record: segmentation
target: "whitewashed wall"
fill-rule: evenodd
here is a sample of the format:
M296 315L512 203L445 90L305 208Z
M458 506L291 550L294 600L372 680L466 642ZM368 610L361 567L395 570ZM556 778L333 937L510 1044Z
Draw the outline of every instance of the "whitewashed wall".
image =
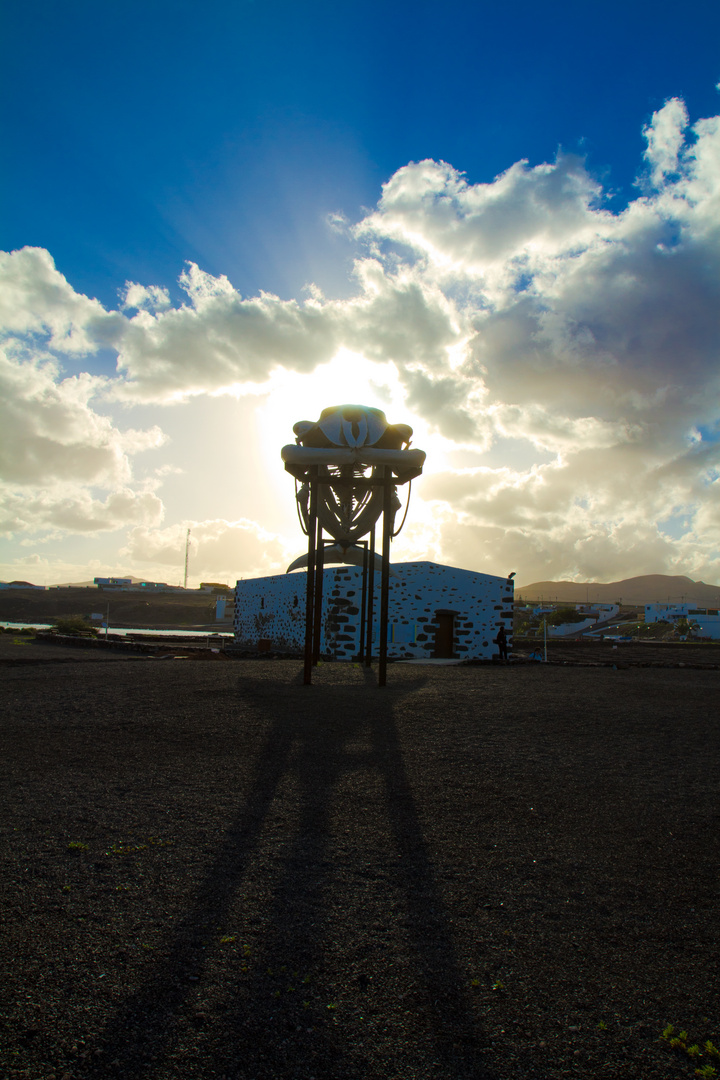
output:
M689 619L691 623L697 623L697 627L695 630L695 636L700 637L712 638L714 640L720 640L720 616L716 615L700 615L690 615Z
M454 633L453 652L457 658L489 658L498 652L493 640L502 625L511 644L514 589L512 580L428 562L393 563L394 575L390 578L388 656L396 658L419 658L432 656L435 648L436 612L453 612ZM240 581L236 585L234 626L236 645L254 648L260 639L269 639L274 651L301 651L304 645L306 576L304 572ZM362 572L360 568L343 565L324 568L321 652L342 659L352 659L359 651L360 612L362 588ZM376 645L379 637L380 575L375 573L374 638Z

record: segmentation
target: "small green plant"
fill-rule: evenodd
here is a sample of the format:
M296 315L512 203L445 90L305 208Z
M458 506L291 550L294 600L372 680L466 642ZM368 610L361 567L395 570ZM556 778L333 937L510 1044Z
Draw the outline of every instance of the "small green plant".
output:
M493 983L492 988L494 990L503 990L504 988L504 984L499 980L498 980Z
M607 1029L607 1024L602 1020L600 1020L597 1026L599 1031L606 1031Z
M77 841L72 841L68 843L68 850L79 852L82 851L88 851L89 849L88 845L84 844L83 842Z
M228 944L233 943L236 939L236 935L225 935L220 938L220 944Z
M59 617L53 620L53 624L56 630L62 634L77 636L83 635L95 637L99 632L81 615L69 615Z
M686 1055L692 1062L706 1055L720 1060L720 1053L710 1039L704 1042L702 1051L698 1043L689 1043L689 1036L687 1030L682 1030L676 1034L673 1024L667 1024L661 1035L661 1039L667 1043L670 1049L678 1053ZM703 1080L710 1080L718 1074L712 1064L706 1063L695 1070L695 1075Z

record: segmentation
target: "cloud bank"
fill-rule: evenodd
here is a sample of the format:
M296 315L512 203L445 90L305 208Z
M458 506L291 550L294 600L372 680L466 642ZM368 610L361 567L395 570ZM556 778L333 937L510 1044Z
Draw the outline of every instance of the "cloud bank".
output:
M387 181L376 209L352 228L358 248L355 295L344 300L327 299L314 288L306 300L283 300L267 293L244 299L225 277L215 278L189 263L179 280L187 299L176 307L160 286L127 283L116 312L74 291L43 249L25 249L0 257L0 311L5 349L1 364L3 428L9 434L0 465L6 500L5 530L134 528L125 551L137 561L163 558L165 533L159 496L133 481L133 460L163 443L161 425L134 431L110 422L102 403L156 406L261 386L280 371L309 374L344 350L394 370L408 408L473 463L428 474L420 486L419 513L442 523L432 557L500 574L516 569L520 581L553 577L587 579L666 571L720 579L718 528L720 521L720 117L690 123L683 101L672 99L644 127L647 146L636 194L620 212L611 210L603 188L577 156L561 154L550 164L517 163L491 182L473 184L450 164L430 160L407 164ZM260 525L206 522L206 545L237 544L237 570L267 566L252 547ZM117 355L117 376L102 380L91 374L94 353L109 349ZM66 376L63 367L82 358L89 372Z
M162 529L155 529L142 525L130 530L127 544L119 553L122 558L129 559L135 564L164 568L172 580L180 579L183 572L183 555L186 537L186 526L191 528L190 553L195 576L204 580L230 580L233 576L254 577L283 571L291 558L290 550L279 537L268 532L249 520L228 521L224 519L185 522Z

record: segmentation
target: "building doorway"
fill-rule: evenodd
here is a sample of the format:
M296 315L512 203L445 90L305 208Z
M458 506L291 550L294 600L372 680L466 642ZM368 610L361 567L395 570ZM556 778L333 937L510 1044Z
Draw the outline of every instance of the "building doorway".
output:
M438 611L435 615L436 620L434 649L433 656L439 659L451 659L454 655L454 622L455 612L443 611Z

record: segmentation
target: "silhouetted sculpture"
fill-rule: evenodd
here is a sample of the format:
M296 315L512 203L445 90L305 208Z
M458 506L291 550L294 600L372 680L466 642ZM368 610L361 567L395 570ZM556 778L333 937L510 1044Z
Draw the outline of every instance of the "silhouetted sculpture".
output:
M286 470L296 478L296 499L301 526L308 537L308 554L291 564L291 570L307 562L308 576L306 608L305 683L311 683L311 667L319 658L322 577L325 549L323 530L333 538L332 560L364 565L360 653L362 653L367 622L365 663L371 664L373 576L375 565L375 526L382 513L383 522L379 672L379 685L386 685L387 627L390 539L402 529L395 530L394 521L401 504L396 489L422 473L426 453L409 448L412 430L408 425L389 425L383 412L371 407L344 405L323 410L317 422L301 421L294 425L296 444L283 447L281 454Z

